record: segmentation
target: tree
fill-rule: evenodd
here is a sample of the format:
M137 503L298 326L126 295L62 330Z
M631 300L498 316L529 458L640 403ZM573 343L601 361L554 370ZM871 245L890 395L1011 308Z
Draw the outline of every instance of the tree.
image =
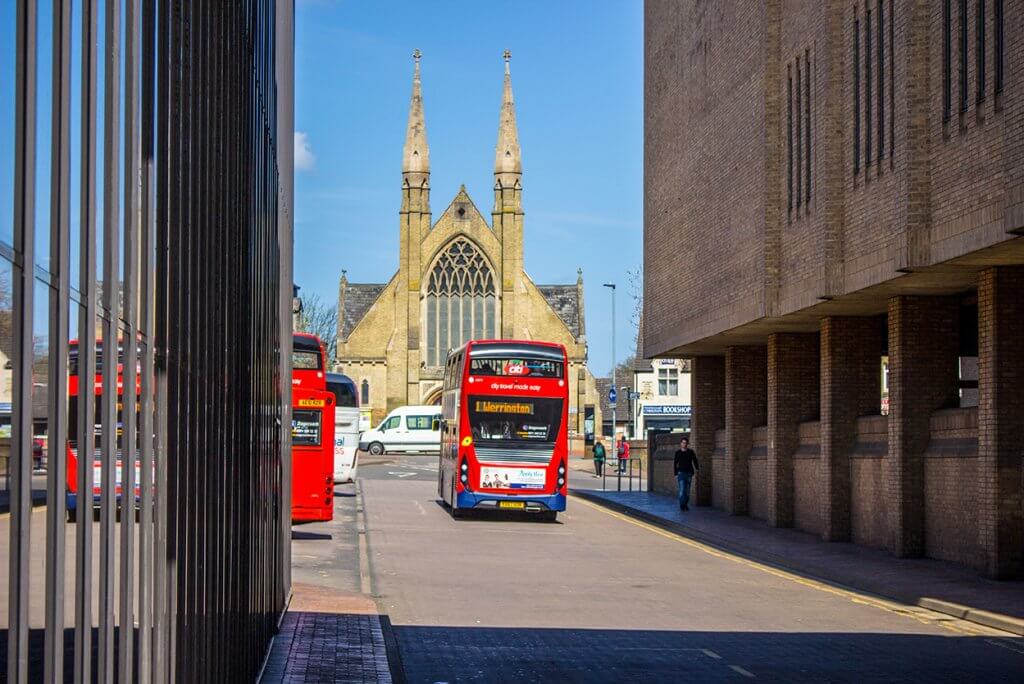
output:
M324 345L329 365L336 357L337 347L337 307L324 302L317 294L313 293L302 297L302 310L299 314L296 331L309 333L317 336Z

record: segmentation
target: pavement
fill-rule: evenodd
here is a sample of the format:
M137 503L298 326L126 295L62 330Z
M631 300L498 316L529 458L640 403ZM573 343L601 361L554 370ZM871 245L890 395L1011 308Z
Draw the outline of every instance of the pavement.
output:
M898 559L882 551L848 543L827 543L813 535L791 529L772 528L760 521L706 507L693 507L687 513L678 509L677 498L663 494L642 492L596 491L583 482L573 492L578 496L693 539L812 577L917 606L1018 635L1024 635L1024 581L995 582L982 578L975 571L951 563L929 559Z

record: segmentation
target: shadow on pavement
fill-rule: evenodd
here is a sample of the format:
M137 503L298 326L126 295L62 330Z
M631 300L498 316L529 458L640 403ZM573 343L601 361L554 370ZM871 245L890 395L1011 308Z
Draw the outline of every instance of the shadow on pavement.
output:
M872 633L814 633L671 631L650 630L506 628L395 625L394 630L404 674L408 682L588 682L708 682L758 680L788 682L979 681L1016 679L1024 666L1024 639Z
M327 533L309 532L293 529L292 530L292 540L329 540L334 539L332 535Z

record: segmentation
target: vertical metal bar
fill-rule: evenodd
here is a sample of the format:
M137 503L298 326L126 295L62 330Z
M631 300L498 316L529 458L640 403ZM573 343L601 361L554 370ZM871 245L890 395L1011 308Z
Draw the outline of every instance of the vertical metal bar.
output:
M140 127L138 116L139 82L139 31L138 0L125 0L124 99L124 195L123 294L124 350L122 404L123 435L122 439L121 536L120 583L119 680L126 683L133 680L135 545L134 535L136 512L135 488L137 420L136 409L137 404L138 296L138 236L140 225L138 189L140 181L140 157L138 139Z
M174 681L168 670L171 633L169 622L170 579L173 575L174 562L169 552L170 521L168 475L168 428L167 413L168 401L169 263L168 246L171 179L170 175L171 129L169 99L171 88L171 15L170 0L147 0L154 14L149 26L153 34L156 65L157 90L154 95L155 129L146 133L154 136L153 150L155 179L154 190L154 239L155 243L154 266L153 334L154 344L154 509L154 578L152 678L154 682Z
M154 242L155 208L152 200L154 173L154 134L155 4L155 0L143 0L141 23L141 77L140 198L140 280L141 290L140 305L141 337L143 341L142 374L140 382L141 449L140 462L139 607L138 678L139 684L147 684L153 680L154 664L151 633L154 611L154 599L160 590L154 583L154 513L153 508L154 438L153 401L155 362L154 327L155 317Z
M93 571L92 559L95 426L96 325L96 205L97 31L97 3L93 0L83 0L82 18L80 176L80 256L79 285L83 306L79 313L78 373L77 482L76 508L77 518L76 532L75 663L75 681L86 684L92 679Z
M17 4L16 33L14 211L13 217L15 260L12 279L13 333L12 442L9 468L14 477L10 491L10 526L8 650L7 677L10 682L26 681L28 669L28 639L29 565L31 517L32 381L33 349L35 206L35 157L37 16L35 0L25 0Z
M71 0L54 0L53 26L51 158L50 257L51 270L48 377L47 539L44 662L44 679L48 682L64 681L64 649L65 497L67 427L67 375L69 327L70 273L69 251L70 245L70 186Z
M120 45L120 0L107 0L105 17L104 118L104 231L103 235L104 271L102 292L103 354L101 417L101 468L99 612L99 663L98 678L100 682L113 682L115 675L115 616L114 611L116 486L118 378L119 350L117 321L119 306L118 230L119 222L119 167Z

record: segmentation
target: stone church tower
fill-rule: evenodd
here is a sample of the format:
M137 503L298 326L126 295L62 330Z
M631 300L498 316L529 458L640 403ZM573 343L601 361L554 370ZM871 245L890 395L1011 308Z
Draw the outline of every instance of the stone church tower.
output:
M421 81L419 50L414 53L414 77L402 163L402 199L399 214L399 268L387 284L349 283L343 271L339 288L337 369L351 376L360 389L363 409L370 409L373 425L396 405L438 403L446 353L471 339L496 338L552 341L565 344L570 360L570 427L582 436L584 409L598 404L594 379L587 367L582 271L573 284L536 285L524 270L523 245L522 166L510 72L510 52L504 54L504 83L494 166L494 201L489 224L462 186L437 221L433 221L430 202L430 164Z

